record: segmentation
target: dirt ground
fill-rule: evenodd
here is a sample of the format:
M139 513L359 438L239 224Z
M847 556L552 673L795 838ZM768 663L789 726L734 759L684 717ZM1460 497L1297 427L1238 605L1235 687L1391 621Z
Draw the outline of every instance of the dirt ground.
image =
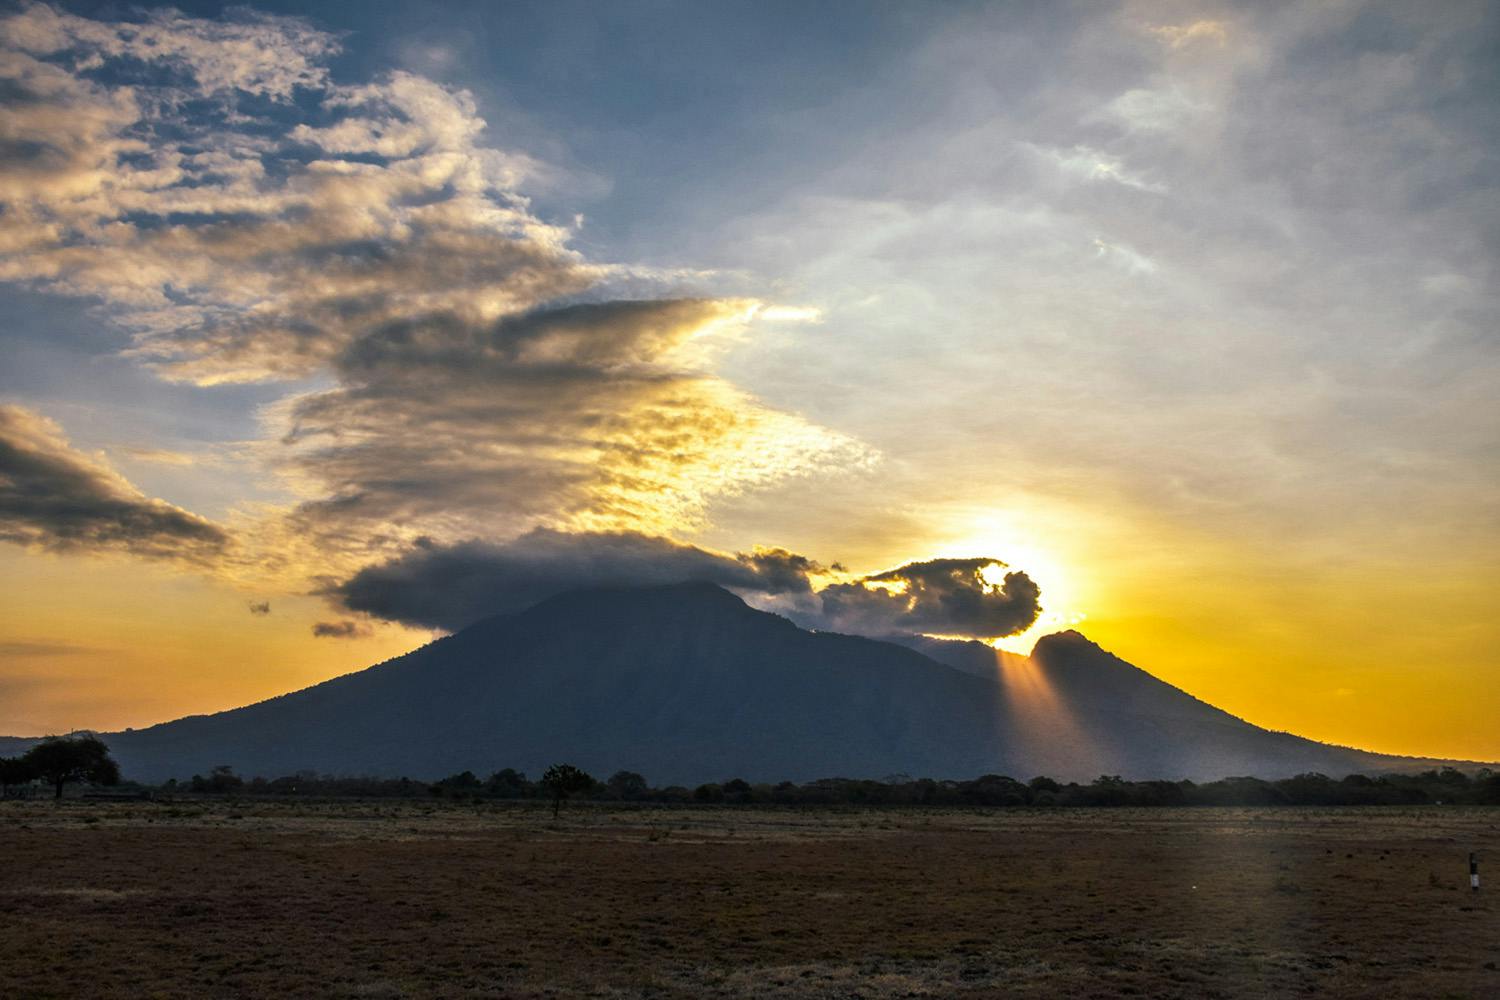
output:
M162 997L1065 997L1500 997L1500 809L1352 809L1017 811L567 807L558 823L539 805L463 805L420 802L301 803L233 802L114 803L0 802L0 995L7 998ZM1469 850L1488 860L1489 885L1476 895L1467 885Z

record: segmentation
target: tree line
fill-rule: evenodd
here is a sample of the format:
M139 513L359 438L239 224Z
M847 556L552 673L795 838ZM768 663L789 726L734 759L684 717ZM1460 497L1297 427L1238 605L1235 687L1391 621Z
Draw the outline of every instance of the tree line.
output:
M1103 775L1088 783L1062 782L1041 775L1025 782L993 773L965 781L892 776L883 780L829 778L806 782L752 783L740 778L690 787L678 785L654 786L640 773L622 770L602 781L569 763L550 766L536 781L509 767L482 778L469 770L432 782L400 778L338 777L308 772L274 778L242 778L225 764L181 782L177 778L157 787L129 783L135 791L218 795L401 798L429 797L467 801L550 800L555 814L566 799L669 804L1029 807L1297 806L1465 804L1500 805L1500 774L1483 767L1471 774L1449 767L1408 774L1329 776L1313 772L1279 780L1237 777L1202 783L1163 780L1129 781L1117 775ZM44 739L18 758L0 758L0 792L7 794L42 783L61 799L66 783L119 784L121 772L102 740L88 734Z
M336 777L308 772L271 779L243 779L226 767L161 786L162 790L217 794L334 797L428 797L466 801L507 800L545 800L557 805L562 799L670 804L936 806L959 807L1097 807L1462 804L1500 805L1500 775L1485 768L1469 774L1452 767L1412 774L1328 776L1314 772L1280 780L1234 777L1211 782L1149 780L1137 782L1106 774L1087 783L1060 782L1042 775L1025 781L993 774L966 781L923 779L895 776L882 780L829 778L806 782L752 783L740 778L694 786L654 786L638 773L621 770L602 781L570 765L556 765L535 781L509 767L482 778L469 770L432 782L398 779Z

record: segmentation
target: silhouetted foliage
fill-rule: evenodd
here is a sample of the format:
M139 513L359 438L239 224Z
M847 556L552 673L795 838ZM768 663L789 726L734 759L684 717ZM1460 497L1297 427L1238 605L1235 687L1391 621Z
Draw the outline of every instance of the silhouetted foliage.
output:
M1042 775L1024 783L1009 776L989 774L967 781L901 778L893 780L827 778L808 782L752 783L739 777L690 789L680 786L654 787L637 772L618 771L602 784L572 765L556 765L535 783L515 769L502 769L483 780L466 771L430 784L408 780L322 776L309 772L274 779L256 778L246 783L222 766L205 778L195 776L185 787L196 793L340 797L411 797L429 795L469 800L502 799L552 800L555 815L564 799L583 796L599 800L670 804L739 805L825 805L1013 808L1018 807L1327 806L1451 804L1500 805L1500 775L1483 768L1472 775L1450 768L1413 774L1327 776L1313 772L1275 781L1236 776L1204 784L1187 781L1128 781L1117 775L1104 775L1086 784L1060 782ZM162 790L181 791L185 786L170 782Z
M95 736L50 737L33 746L20 759L34 776L53 786L58 800L62 797L64 785L71 782L88 782L101 785L112 785L118 783L120 776L118 765L109 755L108 747Z
M753 800L753 788L748 782L739 778L735 778L723 783L722 792L724 801L734 803L746 803Z
M189 789L195 792L204 792L216 794L231 794L240 790L244 785L243 779L233 773L232 767L228 765L220 765L213 768L208 777L193 775L189 782Z
M650 790L646 779L638 773L630 771L620 770L609 778L606 784L612 796L623 801L631 801L643 798Z
M484 788L484 783L471 771L466 770L442 779L429 786L429 791L433 796L442 797L472 797Z
M557 817L562 801L572 794L588 791L594 787L595 781L589 774L570 764L563 763L550 766L542 777L541 782L551 793L553 801L553 817Z
M502 798L520 798L529 797L535 793L535 785L527 780L525 774L510 768L505 768L491 775L484 785L489 794Z
M1486 769L1477 774L1472 783L1474 788L1474 803L1487 805L1500 805L1500 774L1495 774Z
M991 774L982 776L974 781L962 783L960 787L960 797L968 804L999 806L1016 806L1029 804L1029 789L1013 779L1005 776Z
M28 785L34 780L36 776L23 757L0 758L0 796L10 795L10 788Z

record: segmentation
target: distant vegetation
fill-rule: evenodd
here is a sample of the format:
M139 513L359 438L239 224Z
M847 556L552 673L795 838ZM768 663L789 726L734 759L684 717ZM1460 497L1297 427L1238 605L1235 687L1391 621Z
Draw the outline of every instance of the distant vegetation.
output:
M286 777L242 779L226 767L161 786L162 791L244 795L347 797L437 797L462 800L540 800L559 806L564 798L670 804L719 804L1022 807L1287 806L1463 804L1500 805L1500 774L1483 768L1470 775L1453 768L1404 775L1331 777L1313 773L1276 781L1240 777L1205 783L1186 781L1127 781L1117 776L1102 776L1089 783L1062 783L1043 776L1026 782L991 774L970 781L942 781L894 776L886 781L826 779L805 783L755 784L736 778L691 788L680 786L654 787L640 774L621 770L602 783L570 765L557 765L536 782L514 769L502 769L483 779L469 770L434 782L394 779L332 777L306 773Z
M400 779L338 777L307 772L275 778L243 778L225 764L184 781L172 780L153 789L160 792L232 796L407 798L432 797L461 800L550 800L555 817L565 799L672 804L1017 807L1290 806L1463 804L1500 806L1500 774L1485 767L1469 774L1450 766L1418 773L1375 776L1353 774L1337 779L1315 772L1275 781L1236 776L1202 784L1189 781L1129 781L1107 774L1087 783L1063 783L1042 775L1025 782L993 773L969 781L914 779L899 774L882 781L832 778L803 783L754 784L739 778L693 786L652 786L642 774L621 770L602 782L571 764L559 763L534 781L510 767L481 778L468 770L434 782ZM0 758L0 794L30 794L40 782L61 799L66 783L119 784L119 769L102 740L87 734L45 739L17 758ZM129 788L146 793L154 787L130 782Z

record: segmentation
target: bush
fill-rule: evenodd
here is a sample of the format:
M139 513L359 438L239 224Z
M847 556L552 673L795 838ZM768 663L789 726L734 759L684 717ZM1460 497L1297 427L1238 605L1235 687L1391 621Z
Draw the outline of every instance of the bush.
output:
M609 778L606 784L612 798L624 801L632 801L643 797L649 792L649 785L643 776L635 772L621 770L617 772Z

